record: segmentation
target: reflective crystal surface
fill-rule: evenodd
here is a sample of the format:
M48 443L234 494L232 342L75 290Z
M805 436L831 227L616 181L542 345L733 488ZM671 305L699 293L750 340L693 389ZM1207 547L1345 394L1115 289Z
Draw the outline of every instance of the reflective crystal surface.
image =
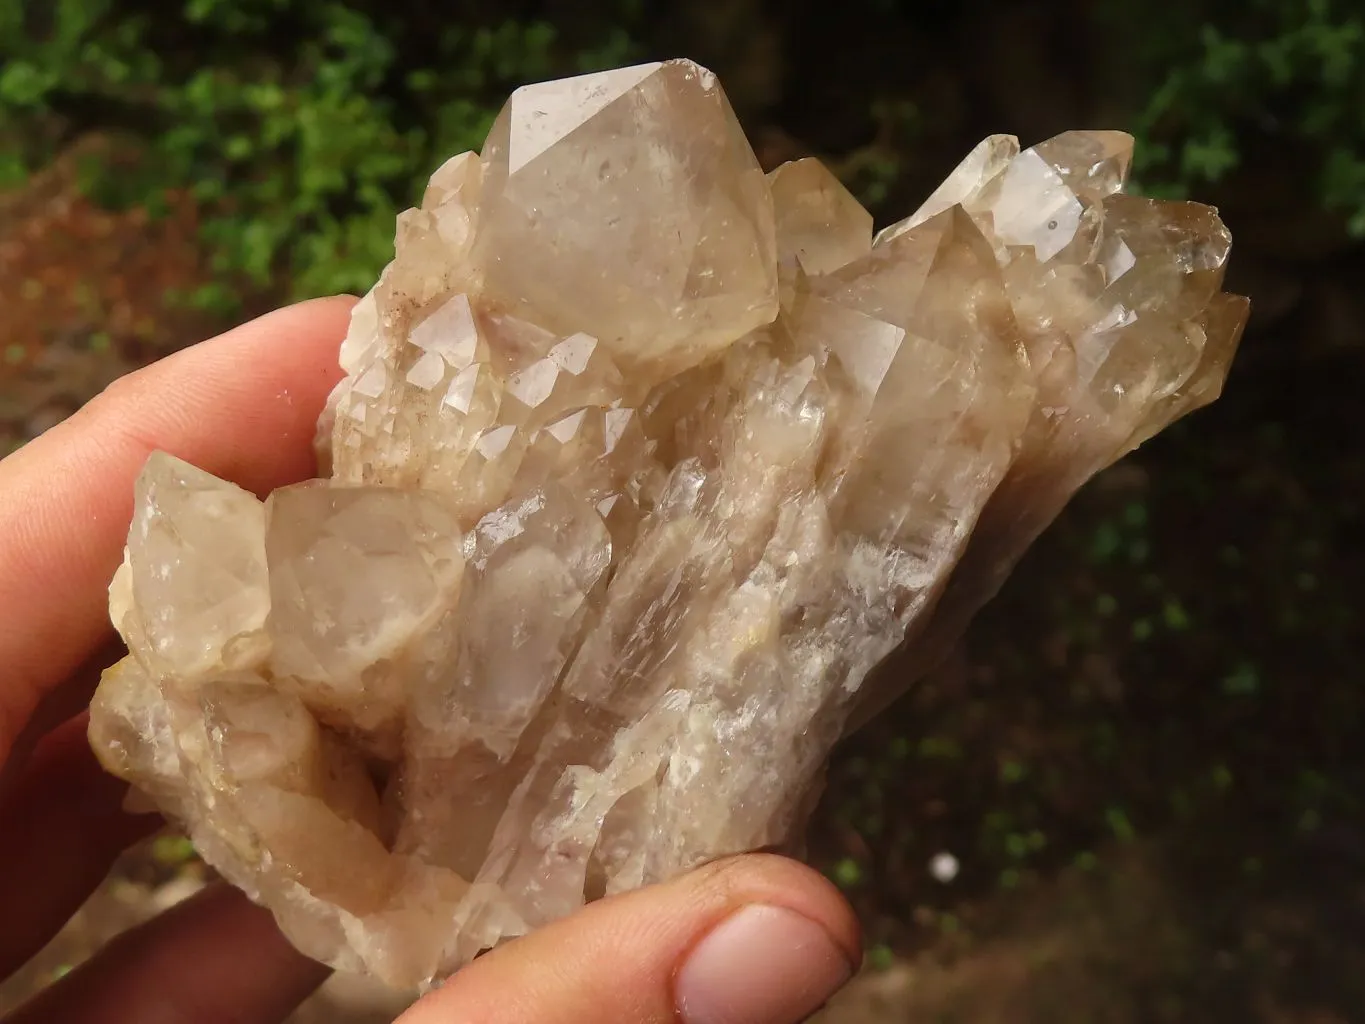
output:
M1216 398L1248 313L1246 300L1219 291L1231 240L1212 208L1123 195L1132 139L1118 132L1069 132L1025 151L1008 135L984 140L914 215L873 237L871 216L819 162L803 159L763 175L713 75L681 60L526 87L511 96L480 155L459 154L437 170L419 208L398 217L395 259L356 310L339 358L346 372L318 426L323 478L257 497L159 453L141 475L125 561L111 585L110 614L132 653L104 676L91 711L90 739L103 762L186 827L207 861L272 911L297 947L323 961L409 987L445 976L482 950L606 894L666 878L717 855L781 843L798 833L833 742L937 662L1036 536L1085 480L1178 417ZM904 667L868 677L899 646Z

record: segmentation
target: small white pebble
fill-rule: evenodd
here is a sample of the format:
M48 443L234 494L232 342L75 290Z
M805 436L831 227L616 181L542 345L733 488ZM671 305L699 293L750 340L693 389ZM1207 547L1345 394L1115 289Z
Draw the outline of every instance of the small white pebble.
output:
M958 859L952 854L946 851L936 854L929 863L929 872L936 881L945 884L952 882L959 873L960 867Z

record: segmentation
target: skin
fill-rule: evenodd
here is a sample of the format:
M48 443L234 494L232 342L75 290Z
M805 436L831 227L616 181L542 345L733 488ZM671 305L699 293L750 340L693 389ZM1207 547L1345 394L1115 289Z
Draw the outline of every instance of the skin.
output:
M85 740L85 710L101 670L123 653L107 619L107 585L119 562L131 514L134 480L150 452L161 449L262 495L316 474L311 442L317 415L340 374L335 357L354 300L342 297L291 306L120 379L75 415L0 463L0 920L0 978L19 968L53 936L102 879L122 849L162 824L155 816L132 816L120 810L126 787L100 769ZM677 1020L673 981L688 952L733 911L752 903L785 907L820 925L854 965L861 954L856 921L837 891L815 872L779 857L753 855L720 861L673 882L606 900L479 959L404 1014L403 1024L434 1024L441 1021L555 1024ZM280 1021L326 977L326 969L292 951L267 914L233 891L215 886L118 939L8 1019L8 1024L60 1020L67 1024L249 1024Z

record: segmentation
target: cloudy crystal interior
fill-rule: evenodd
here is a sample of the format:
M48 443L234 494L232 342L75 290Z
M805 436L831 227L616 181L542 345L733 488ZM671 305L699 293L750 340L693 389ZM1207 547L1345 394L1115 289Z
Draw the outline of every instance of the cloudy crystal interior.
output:
M800 830L833 743L941 659L1033 540L1085 480L1182 415L1217 397L1247 315L1247 300L1219 291L1231 241L1213 208L1123 194L1133 141L1121 132L1071 131L1025 151L1008 135L982 141L917 212L874 235L871 215L816 159L762 171L713 74L681 59L525 87L511 95L480 154L458 154L435 172L421 206L398 216L395 259L356 309L339 357L345 374L318 426L323 477L258 497L161 453L142 472L124 563L110 587L110 613L131 654L104 675L91 711L90 738L103 763L186 828L206 861L270 910L301 951L403 988L437 980L488 948L608 894L670 877L714 856L782 843ZM897 668L868 677L898 647Z

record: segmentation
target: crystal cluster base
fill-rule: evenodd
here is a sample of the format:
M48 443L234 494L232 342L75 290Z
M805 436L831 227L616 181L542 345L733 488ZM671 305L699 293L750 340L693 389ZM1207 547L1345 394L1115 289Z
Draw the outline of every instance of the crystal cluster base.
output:
M291 941L315 958L407 987L444 976L486 948L570 912L587 900L669 877L717 855L780 843L800 828L830 748L847 728L934 664L1079 484L1181 415L1216 398L1248 312L1246 300L1219 292L1231 239L1212 208L1123 195L1133 141L1119 132L1070 132L1023 152L1011 136L985 139L915 214L873 236L872 217L817 160L798 160L764 176L713 74L684 60L525 87L512 95L479 154L457 155L435 173L421 206L398 217L396 258L357 308L339 358L346 372L319 426L324 478L258 497L162 454L141 475L125 561L111 587L111 615L132 654L106 673L92 707L90 738L103 763L186 827L206 861L274 913ZM907 668L866 684L870 671L903 644Z

